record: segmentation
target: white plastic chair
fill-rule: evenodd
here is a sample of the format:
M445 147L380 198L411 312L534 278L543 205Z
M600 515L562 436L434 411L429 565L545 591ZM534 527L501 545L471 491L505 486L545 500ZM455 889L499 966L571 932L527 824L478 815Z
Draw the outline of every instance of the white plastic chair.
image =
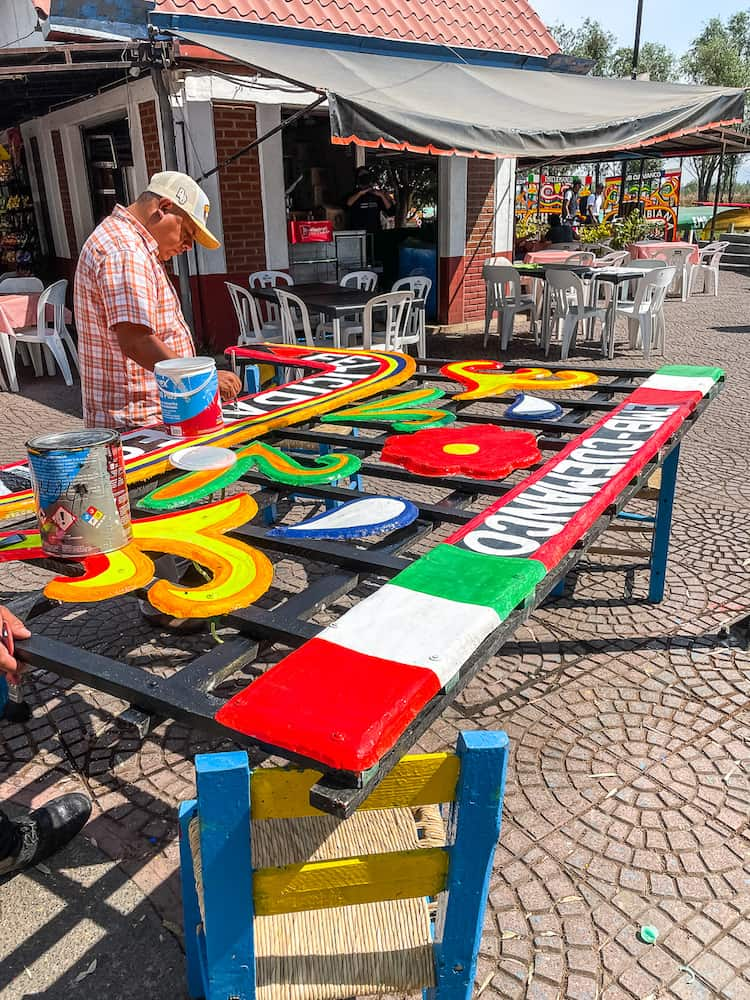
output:
M47 370L50 375L55 375L54 362L59 366L67 386L72 386L73 380L65 349L67 346L77 370L79 368L78 357L75 345L64 322L65 297L67 286L66 279L54 283L42 292L37 303L37 326L14 331L11 341L11 386L15 383L17 389L14 355L17 344L33 345L38 344L47 349ZM53 317L52 326L47 325L47 306L53 306ZM37 360L33 353L36 374L41 376L42 372L37 366Z
M374 291L377 286L378 276L376 272L369 270L361 270L348 273L342 277L339 283L341 287L348 287L355 288L366 291Z
M5 272L0 278L0 295L9 294L32 294L42 292L44 288L43 282L38 277L18 277L15 272ZM19 347L19 354L23 364L28 364L33 360L36 374L41 375L43 371L41 357L41 348L37 345L33 345L29 348L22 343Z
M487 346L493 313L497 311L497 332L502 350L506 350L512 337L515 318L517 314L529 313L530 327L536 338L536 325L538 317L538 308L535 296L522 294L520 276L515 268L509 264L496 264L483 266L483 275L486 291L485 325L483 346Z
M275 288L279 286L294 286L294 280L287 272L272 270L266 270L250 273L248 281L250 288ZM261 317L265 313L265 318L262 325L262 333L265 338L277 336L281 334L281 320L278 306L270 301L264 301L261 311Z
M545 274L548 287L553 318L545 332L545 354L549 353L552 327L562 324L561 343L561 360L566 360L571 347L575 344L576 334L579 324L587 324L587 340L592 338L594 323L598 320L604 330L607 308L587 304L587 291L581 278L563 268L549 268Z
M626 249L622 251L613 251L595 260L596 267L616 267L625 266L631 261L630 254Z
M630 263L631 259L629 252L626 249L621 251L612 251L595 260L595 265L596 269L603 268L623 267ZM604 305L608 305L611 300L613 292L613 285L607 282L603 282L598 285L601 299Z
M376 272L369 270L360 270L347 273L339 281L340 287L349 288L365 291L375 291L379 277ZM340 335L342 347L348 347L351 339L361 336L363 331L362 322L358 315L343 316L340 321ZM316 337L322 340L326 335L333 336L332 322L322 318L316 329Z
M649 358L652 344L660 354L664 354L665 326L663 307L667 292L675 277L676 271L675 267L666 267L659 269L653 269L638 281L634 301L630 303L620 303L616 305L615 320L619 315L628 321L631 348L637 347L640 341L645 359ZM614 353L614 343L608 345L611 358Z
M243 287L229 282L224 282L228 291L234 308L239 328L239 335L237 341L237 346L245 346L265 343L267 338L264 334L263 323L258 303L254 296ZM280 325L277 332L280 337Z
M718 297L719 271L719 264L724 253L729 246L729 242L719 241L708 245L699 251L699 258L698 262L690 265L688 284L688 295L692 294L694 289L694 280L697 275L702 275L704 292L708 291L709 281L713 286L713 295ZM0 291L2 286L0 283Z
M0 294L29 294L43 291L44 287L43 283L40 278L32 277L17 277L9 272L10 276L0 276Z
M665 268L667 264L665 259L658 257L653 258L638 258L631 261L633 267L639 270L648 272ZM639 278L635 278L631 281L625 282L620 285L618 291L618 302L623 305L632 305Z
M685 247L675 247L660 251L659 255L665 262L666 267L673 267L676 271L669 291L673 293L679 293L682 301L687 301L690 276L690 271L692 267L691 258L695 250Z
M282 340L285 344L296 345L301 332L308 347L318 346L312 332L308 308L302 299L290 292L278 287L275 290L279 305Z
M392 286L391 292L410 291L415 300L410 311L410 336L415 338L418 346L418 355L422 357L426 356L426 302L432 288L432 280L428 277L420 275L413 275L398 279Z
M594 253L589 251L573 252L565 259L564 263L568 265L592 265L596 259Z
M410 329L410 317L411 307L414 297L410 291L396 291L382 294L374 297L367 302L363 312L363 348L367 350L372 348L379 349L401 351L411 343L419 342ZM385 316L382 328L374 330L374 319L376 313L380 316L383 312Z

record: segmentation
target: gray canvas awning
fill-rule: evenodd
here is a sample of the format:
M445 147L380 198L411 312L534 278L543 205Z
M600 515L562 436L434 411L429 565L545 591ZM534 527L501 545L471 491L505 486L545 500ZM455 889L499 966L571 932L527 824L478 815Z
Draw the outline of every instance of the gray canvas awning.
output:
M686 137L703 136L699 145L716 140L717 131L743 120L744 90L599 78L359 52L242 37L242 23L227 21L225 29L201 30L201 17L162 18L156 15L155 20L189 42L211 49L266 72L327 94L333 142L424 153L517 158L528 161L595 157L637 150L646 155L683 155L677 150Z

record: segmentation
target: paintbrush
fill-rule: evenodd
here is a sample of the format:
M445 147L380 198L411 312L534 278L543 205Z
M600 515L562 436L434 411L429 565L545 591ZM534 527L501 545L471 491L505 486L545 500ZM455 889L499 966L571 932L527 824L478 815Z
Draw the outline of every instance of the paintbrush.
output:
M14 675L6 675L8 698L4 714L5 719L12 722L26 722L31 716L31 708L24 699L23 683L21 677L21 668L20 663ZM7 622L3 621L0 640L12 657L14 653L14 642L12 634L8 629Z

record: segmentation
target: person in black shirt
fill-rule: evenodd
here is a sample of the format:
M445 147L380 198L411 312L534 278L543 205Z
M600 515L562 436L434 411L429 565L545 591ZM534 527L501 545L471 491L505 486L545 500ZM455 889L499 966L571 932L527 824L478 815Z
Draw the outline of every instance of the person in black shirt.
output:
M562 223L560 215L552 215L547 217L550 224L546 239L553 244L560 244L573 242L574 238L572 227L566 223Z
M355 189L347 199L346 204L349 211L349 223L352 230L364 230L369 233L380 232L382 228L381 213L392 216L395 212L395 204L392 198L378 187L369 171L361 166L357 171L355 177Z

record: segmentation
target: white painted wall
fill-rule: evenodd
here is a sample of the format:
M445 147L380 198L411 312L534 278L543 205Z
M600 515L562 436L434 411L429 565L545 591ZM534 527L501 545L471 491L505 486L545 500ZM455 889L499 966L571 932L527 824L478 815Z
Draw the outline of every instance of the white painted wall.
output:
M495 220L493 242L493 250L498 253L513 252L515 178L516 164L515 158L496 160L495 187Z
M467 192L468 161L466 157L456 156L440 157L438 169L438 230L439 258L464 257L466 243Z
M0 0L0 48L27 48L45 45L46 26L47 22L40 22L34 6L31 0Z
M261 179L261 193L263 209L267 268L284 270L289 267L289 258L286 225L286 210L282 139L280 130L276 135L262 142L258 148ZM281 105L260 104L256 106L256 121L258 138L281 123Z
M190 274L226 274L226 260L223 242L223 228L218 173L202 180L202 175L216 166L216 153L212 102L205 100L185 100L185 88L181 88L179 105L173 101L173 111L175 122L177 154L179 167L197 180L209 199L210 207L208 221L209 228L223 245L216 250L207 250L197 244L194 251L188 255Z
M319 95L294 86L286 81L265 77L261 80L251 77L229 77L192 72L184 78L184 90L187 101L223 101L261 104L298 106L303 107L314 102ZM325 102L320 106L326 108Z
M52 130L60 131L70 194L76 237L79 249L93 229L93 216L81 132L82 128L93 126L124 115L128 116L134 159L132 176L137 192L144 190L148 180L140 126L138 104L156 97L150 78L146 77L59 110L20 126L26 144L32 135L37 136L48 202L55 255L68 259L71 255L64 224L57 173L51 139ZM32 181L38 213L38 190Z

